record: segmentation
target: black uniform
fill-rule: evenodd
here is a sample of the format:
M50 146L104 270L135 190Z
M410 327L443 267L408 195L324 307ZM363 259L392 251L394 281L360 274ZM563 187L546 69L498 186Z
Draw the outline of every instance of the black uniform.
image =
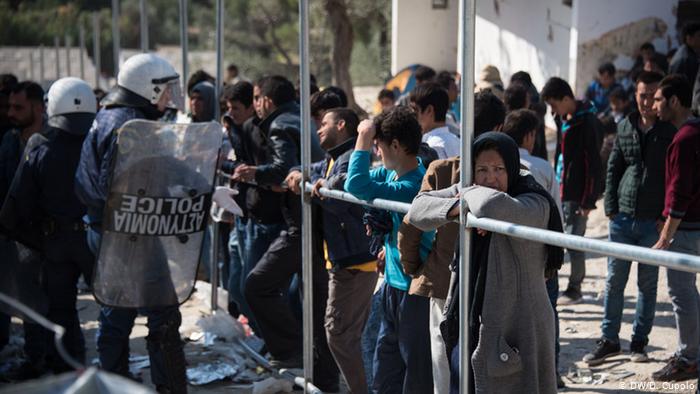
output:
M82 219L86 209L76 196L74 190L74 179L84 138L88 130L67 130L53 127L44 135L37 134L30 139L27 150L9 192L5 208L5 218L10 208L17 224L10 229L12 236L22 243L38 250L43 254L44 287L49 298L48 319L64 327L66 331L63 341L69 353L79 361L84 362L85 346L76 308L77 282L81 274L89 281L92 276L93 256L88 247ZM68 366L53 350L50 365L54 371L69 370Z

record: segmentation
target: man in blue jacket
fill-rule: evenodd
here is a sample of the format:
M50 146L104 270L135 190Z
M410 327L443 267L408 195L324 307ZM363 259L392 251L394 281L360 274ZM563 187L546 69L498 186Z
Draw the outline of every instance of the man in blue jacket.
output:
M136 119L156 120L162 117L171 99L171 91L179 80L179 75L167 61L153 54L139 54L128 59L119 72L116 89L102 101L103 107L99 112L83 144L80 160L75 177L75 190L78 197L87 207L86 221L89 227L87 232L88 244L93 253L97 256L101 241L103 212L109 189L109 182L116 145L116 131L129 120ZM177 304L163 307L132 309L102 306L100 311L97 338L97 346L101 367L110 372L129 377L129 336L138 313L148 317L149 334L146 338L151 365L151 378L158 391L173 393L185 393L187 389L183 345L179 333L181 317Z
M369 241L362 219L364 211L361 206L334 199L323 198L319 193L321 187L343 191L351 155L356 143L359 118L350 108L336 108L327 111L321 119L318 133L321 147L327 151L326 159L312 164L310 177L313 184L313 202L321 206L323 223L324 257L329 274L328 289L329 293L325 319L325 331L330 349L352 393L367 393L367 386L361 348L361 337L369 311L373 292L377 282L376 260L369 252ZM300 194L301 171L294 169L287 178L287 183L295 193Z
M398 233L404 214L391 211L392 229L385 237L384 248L379 257L385 260L385 281L382 285L381 294L384 312L373 363L374 377L373 390L382 393L431 393L433 389L429 325L429 298L408 294L411 278L403 272L397 244ZM407 106L399 106L371 121L365 120L358 126L358 136L354 151L351 156L344 188L359 199L368 200L378 198L410 203L419 191L425 170L417 155L422 136L421 127L412 111ZM434 232L424 233L421 242L421 257L424 261L431 249ZM382 166L370 170L370 152L375 142L382 161Z

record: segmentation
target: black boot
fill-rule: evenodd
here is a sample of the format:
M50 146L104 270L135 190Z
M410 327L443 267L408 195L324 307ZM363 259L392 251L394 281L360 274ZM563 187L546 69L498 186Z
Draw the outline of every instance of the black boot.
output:
M156 389L159 393L180 394L187 394L186 365L183 349L184 345L179 333L179 328L181 321L181 316L178 310L171 320L162 325L155 330L151 330L146 338L151 364L151 374L153 383L156 385Z

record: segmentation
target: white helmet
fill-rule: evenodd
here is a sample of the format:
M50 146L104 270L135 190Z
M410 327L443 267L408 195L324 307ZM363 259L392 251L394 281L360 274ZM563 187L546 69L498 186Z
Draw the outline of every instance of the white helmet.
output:
M47 114L49 118L58 115L64 115L74 113L88 113L95 114L97 110L97 103L95 95L89 85L81 79L73 77L66 77L58 80L51 85L47 95Z
M46 97L47 105L48 124L53 127L60 129L72 134L84 135L88 132L93 121L97 110L97 102L96 97L89 85L81 79L73 77L67 77L58 80L52 84Z
M171 64L164 59L154 54L147 53L145 54L138 54L131 57L123 64L119 72L117 80L118 85L144 98L153 105L157 104L167 88L171 89L170 95L171 99L167 107L172 107L180 109L184 107L183 97L180 93L179 75Z

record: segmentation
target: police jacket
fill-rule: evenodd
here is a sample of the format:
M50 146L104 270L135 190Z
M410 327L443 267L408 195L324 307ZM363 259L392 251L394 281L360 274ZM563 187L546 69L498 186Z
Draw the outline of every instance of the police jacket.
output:
M323 221L323 238L326 242L330 261L333 265L332 269L335 270L375 260L369 252L370 237L366 235L365 226L363 220L364 209L359 205L329 198L325 199L314 198L313 202L321 206ZM348 169L350 157L354 149L356 139L352 138L329 150L325 160L311 164L310 175L311 181L314 182L320 179L326 179L326 188L344 191L344 185ZM329 171L331 160L333 164Z
M80 161L75 176L75 191L78 197L87 207L88 220L91 225L99 226L102 220L102 213L109 189L112 161L115 150L116 135L115 131L128 121L134 119L146 119L153 120L157 119L162 115L148 101L125 89L118 87L116 91L107 96L102 102L104 106L97 114L93 125L83 143L81 152Z
M52 128L45 135L39 134L33 136L28 143L28 149L8 196L3 212L3 224L7 214L11 214L14 225L10 232L13 238L28 246L41 249L45 239L57 233L70 234L80 234L83 230L81 219L86 212L85 205L79 201L74 191L75 172L79 162L85 134L72 133L56 128Z
M636 111L621 121L617 128L617 135L608 163L604 204L605 212L608 216L622 212L637 218L654 220L660 218L664 207L665 188L664 184L666 151L676 133L676 129L672 124L658 120L650 130L643 132L637 127L641 115Z
M7 132L3 137L0 146L0 205L4 202L8 192L21 158L23 148L19 130L14 129Z

